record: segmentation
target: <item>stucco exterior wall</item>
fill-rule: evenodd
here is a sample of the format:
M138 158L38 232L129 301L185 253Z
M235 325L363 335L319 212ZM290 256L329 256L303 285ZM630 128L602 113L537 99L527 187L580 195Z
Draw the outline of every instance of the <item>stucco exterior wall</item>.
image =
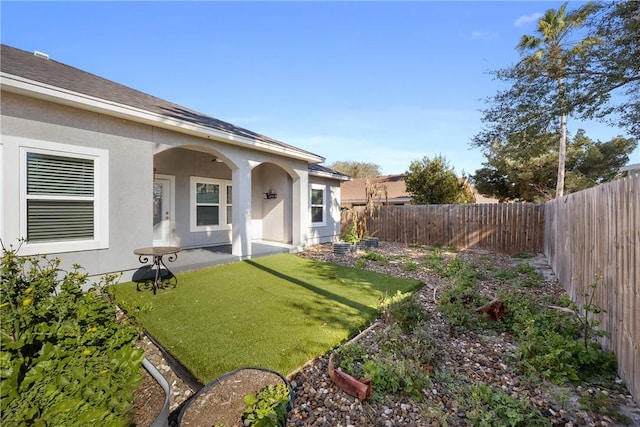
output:
M307 244L314 244L332 242L339 240L340 234L340 182L332 179L309 175L309 182L310 186L315 185L319 185L325 190L326 196L326 212L325 224L321 226L312 226L310 220L308 224L308 233Z
M140 267L138 260L132 253L133 249L146 245L151 241L151 205L148 197L152 190L151 177L153 173L150 159L152 155L152 131L151 127L18 95L3 92L0 106L1 116L0 132L2 136L4 151L2 167L4 186L3 196L4 218L2 242L6 246L12 245L16 249L19 245L21 221L17 207L20 199L19 179L20 173L19 151L21 144L42 146L51 143L103 149L109 151L109 204L108 211L109 225L108 248L95 250L51 254L62 259L63 268L70 268L73 263L79 264L90 274L101 274ZM24 244L20 253L29 254L28 249Z
M254 168L252 175L252 220L254 232L253 238L286 243L292 243L292 237L292 179L285 170L278 166L270 163L265 163ZM277 196L273 199L266 199L265 193L270 191Z
M191 207L191 191L190 180L192 176L217 179L231 181L231 169L222 162L212 161L212 154L180 148L175 148L158 153L153 160L157 175L169 175L175 177L175 214L172 223L174 235L173 244L185 248L220 245L231 243L231 229L208 232L192 232L190 223Z

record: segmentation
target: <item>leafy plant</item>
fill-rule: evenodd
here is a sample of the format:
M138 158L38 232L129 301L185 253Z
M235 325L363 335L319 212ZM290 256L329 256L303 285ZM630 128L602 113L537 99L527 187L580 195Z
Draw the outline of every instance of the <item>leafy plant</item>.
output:
M425 256L425 263L426 267L432 270L439 271L442 267L444 263L444 258L442 255L441 250L436 248L432 252Z
M377 252L372 251L368 251L359 258L369 260L376 262L380 265L385 265L389 262L385 256Z
M356 230L355 225L354 223L354 227L350 229L342 236L342 240L346 242L353 243L358 243L360 240L357 233L357 228Z
M627 416L621 413L619 405L607 394L601 391L590 391L592 390L583 392L578 401L580 408L584 410L597 413L602 415L606 415L611 417L623 425L632 425L633 421Z
M397 358L414 360L425 366L432 366L433 364L436 352L436 343L433 337L429 333L425 323L419 323L411 333L406 333L397 325L389 325L381 330L378 340L382 349Z
M585 302L580 310L573 301L569 306L576 314L576 318L580 324L580 328L583 336L583 343L586 349L588 347L592 337L597 337L606 336L606 332L597 330L597 327L600 323L596 316L601 313L606 313L606 310L597 305L593 302L598 285L602 280L602 276L596 275L593 282L589 285L588 285L586 290L582 295L585 300Z
M495 426L550 426L551 424L538 410L530 408L527 400L514 398L507 394L501 390L496 390L487 385L477 384L469 387L464 400L464 404L466 407L466 416L472 425L492 427Z
M416 271L418 267L416 263L413 261L408 261L403 264L403 269L408 272Z
M518 273L527 275L535 277L540 277L539 274L535 271L535 267L529 264L526 264L522 263L524 264L520 264L515 268Z
M357 260L354 265L355 268L360 269L364 269L368 266L367 265L366 261L362 260Z
M615 375L617 364L615 356L610 352L604 352L596 342L588 342L586 347L581 341L582 323L577 321L574 315L568 312L545 308L531 302L521 300L509 299L506 304L514 304L507 317L507 324L520 341L520 346L516 352L516 356L524 371L547 379L557 384L588 378L595 375L609 377Z
M396 395L406 393L418 401L422 399L421 390L430 384L428 372L421 367L416 361L408 359L395 359L384 357L372 357L364 361L363 368L363 376L370 379L372 384L372 398L376 400L382 400L385 393Z
M279 384L275 385L269 385L258 392L257 395L249 394L244 396L244 401L247 406L242 415L243 426L266 427L283 427L286 425L287 413L287 407L290 400L289 387L285 384Z
M408 295L398 291L395 296L386 298L382 302L384 309L384 315L389 318L393 318L404 331L412 331L418 323L429 319L428 314L420 303L416 294Z
M503 268L498 270L494 273L494 277L498 279L505 280L512 280L516 278L517 277L517 273L511 269Z
M368 357L368 353L363 344L357 342L346 345L342 345L337 348L334 353L337 357L338 363L342 370L357 378L362 378L364 372L363 369L363 363Z
M1 338L0 363L1 417L3 425L83 425L96 424L108 426L126 423L134 392L141 380L142 350L134 348L138 334L135 328L124 322L116 322L116 311L104 289L118 278L112 275L103 277L100 283L85 292L88 278L76 264L69 273L59 269L60 259L50 260L45 257L18 257L15 251L4 250L2 259L0 289L0 312Z
M421 341L421 350L409 348L411 344L395 325L384 329L383 337L395 343L390 345L383 345L384 354L369 354L362 343L353 343L341 346L333 353L337 356L336 363L344 372L357 378L367 378L371 380L372 386L372 399L381 401L386 393L396 395L407 394L418 400L422 399L421 390L430 384L429 374L423 365L432 360L435 350L435 342L420 335L413 338L416 342Z

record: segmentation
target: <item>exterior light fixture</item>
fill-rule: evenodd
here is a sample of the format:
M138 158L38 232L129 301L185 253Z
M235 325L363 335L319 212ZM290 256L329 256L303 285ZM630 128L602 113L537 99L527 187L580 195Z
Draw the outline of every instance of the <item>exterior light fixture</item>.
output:
M265 199L276 199L277 197L277 193L273 192L270 188L269 191L265 193Z

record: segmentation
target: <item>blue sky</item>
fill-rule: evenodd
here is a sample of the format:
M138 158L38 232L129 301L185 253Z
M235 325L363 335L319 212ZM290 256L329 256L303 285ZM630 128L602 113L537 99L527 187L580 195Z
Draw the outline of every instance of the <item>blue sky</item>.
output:
M468 144L481 129L482 99L494 94L500 86L486 71L507 67L520 59L515 48L522 34L534 34L536 19L549 8L558 8L563 2L528 1L298 2L149 2L1 2L1 43L29 51L47 52L50 58L319 154L330 164L335 161L363 161L380 165L385 175L406 172L411 161L442 154L458 172L474 173L485 158ZM581 126L592 139L606 141L625 132L596 123L568 123L572 135ZM629 162L640 162L640 150L635 150Z

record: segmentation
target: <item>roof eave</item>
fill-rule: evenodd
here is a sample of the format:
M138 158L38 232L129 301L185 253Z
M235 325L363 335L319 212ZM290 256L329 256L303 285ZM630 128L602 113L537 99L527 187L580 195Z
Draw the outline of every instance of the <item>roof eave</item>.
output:
M334 174L326 172L318 171L309 171L309 175L321 177L330 178L342 181L350 181L353 179L350 177L345 175L339 174Z
M301 150L297 150L229 133L151 112L141 109L68 90L10 74L0 72L0 85L3 90L29 96L62 104L126 119L182 133L223 142L238 146L276 154L305 161L309 163L322 163L324 158Z

